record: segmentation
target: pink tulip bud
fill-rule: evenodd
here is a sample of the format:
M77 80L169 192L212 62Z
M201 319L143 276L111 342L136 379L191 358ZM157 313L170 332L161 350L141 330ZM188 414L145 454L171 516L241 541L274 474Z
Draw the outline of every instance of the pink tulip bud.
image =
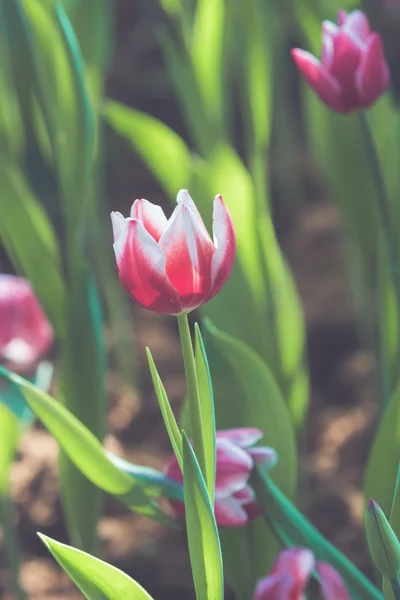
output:
M235 429L218 431L216 437L216 482L214 511L217 524L221 526L241 526L260 515L261 511L255 500L254 490L248 485L248 478L255 462L259 462L272 468L277 463L277 456L274 449L266 447L251 448L263 435L260 430L252 428ZM168 461L164 474L182 484L183 478L179 466L174 455ZM184 504L178 501L170 501L178 514L183 517L185 513ZM254 449L258 451L253 454Z
M322 28L322 57L320 61L310 53L300 49L292 49L292 56L305 79L327 106L340 113L347 114L357 109L365 109L372 105L385 91L388 87L390 78L389 71L384 55L381 37L378 33L371 32L367 17L361 10L355 10L348 14L343 10L338 13L338 25L326 20Z
M168 221L161 208L143 199L136 200L132 206L130 218L124 218L120 212L111 213L114 235L114 248L120 281L126 291L135 302L146 308L160 313L177 315L195 309L215 296L224 285L232 269L235 255L236 243L232 220L221 196L217 196L214 201L213 220L214 241L212 241L195 204L186 190L181 190L177 197L178 205Z
M12 363L14 370L24 370L34 366L49 349L52 343L53 335L51 327L35 296L30 284L24 279L19 277L0 273L0 359Z
M321 591L323 600L350 600L350 596L340 576L333 567L325 563L315 561L314 553L305 548L292 548L281 551L276 560L270 575L262 579L258 584L255 591L254 600L302 600L314 568L319 575Z

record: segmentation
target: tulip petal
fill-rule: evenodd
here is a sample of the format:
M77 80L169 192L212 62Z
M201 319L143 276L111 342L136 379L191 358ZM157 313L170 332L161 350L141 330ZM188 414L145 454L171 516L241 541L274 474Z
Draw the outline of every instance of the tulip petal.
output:
M294 585L294 581L290 574L277 574L275 575L271 575L260 580L255 591L254 600L287 600L293 598L290 594Z
M289 574L293 577L296 583L296 589L300 595L303 590L304 590L315 565L315 561L314 554L309 550L305 548L292 548L281 551L278 556L273 567L272 573Z
M213 217L213 228L214 244L216 249L211 261L211 291L209 298L213 297L218 293L225 283L231 272L235 258L236 248L236 240L235 233L231 216L225 204L221 195L217 195L214 200Z
M209 234L200 213L197 208L194 202L189 193L187 189L182 189L178 192L176 201L178 205L184 205L191 209L191 211L195 214L198 221L199 226L203 228L206 235L209 236Z
M217 439L226 439L233 443L243 448L247 448L254 445L258 441L263 437L263 432L256 428L232 428L234 429L222 430L218 430L216 434Z
M366 109L379 98L389 85L390 79L389 70L385 60L382 41L378 34L371 34L369 38L367 47L363 54L359 67L356 74L356 86L362 103Z
M158 242L160 238L167 226L168 221L161 207L150 202L144 199L138 199L132 204L130 215L131 217L140 221L151 236Z
M250 503L255 502L256 498L254 490L248 485L245 486L245 487L241 489L234 493L234 498L239 501L242 506L246 506L245 505Z
M246 486L250 472L253 466L253 462L248 453L232 443L228 440L218 438L216 445L216 460L217 468L215 492L216 498L225 498L237 491Z
M322 596L324 600L351 600L350 595L339 573L329 564L322 562L316 562L316 570L320 578Z
M179 204L170 219L167 227L160 239L159 246L166 258L166 274L179 293L183 310L190 310L202 304L207 298L210 289L211 277L211 261L215 248L202 222L187 204Z
M345 23L348 17L348 15L347 11L343 10L339 10L338 13L338 23L341 28Z
M371 32L368 20L366 15L360 10L355 10L347 15L342 24L343 30L355 37L365 43Z
M248 521L248 517L246 512L239 502L233 496L229 496L221 499L216 498L215 503L214 510L216 521L219 526L230 526L232 527L245 525Z
M6 274L0 274L0 357L13 363L17 366L26 368L39 360L49 349L53 340L53 331L28 281L23 278Z
M125 228L126 224L126 220L124 216L119 212L114 210L111 214L112 226L114 243L122 233Z
M120 281L127 293L139 304L148 309L167 314L180 314L181 306L177 292L166 275L166 260L161 250L155 240L147 231L140 221L133 219L126 219L126 226L114 244L114 248Z
M339 112L347 112L343 107L341 95L341 88L339 84L336 80L314 56L308 52L297 48L292 50L292 56L302 75L326 105Z
M248 452L252 458L255 463L262 465L269 468L273 468L277 464L278 460L278 456L276 451L273 448L260 446L258 447L248 449Z

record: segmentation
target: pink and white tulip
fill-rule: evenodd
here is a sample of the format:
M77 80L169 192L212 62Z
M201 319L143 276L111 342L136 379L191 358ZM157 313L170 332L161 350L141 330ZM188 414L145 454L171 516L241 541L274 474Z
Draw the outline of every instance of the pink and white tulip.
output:
M231 216L220 195L215 197L213 213L213 229L214 239L213 242L194 203L187 190L181 190L177 197L177 206L168 221L160 206L155 205L144 199L139 199L134 202L128 219L118 212L111 213L114 236L114 248L119 276L122 285L130 297L141 306L160 313L176 315L191 311L213 298L223 287L233 267L236 245L235 235Z
M292 548L281 551L277 558L270 574L259 582L255 591L254 600L305 600L305 591L313 571L315 570L319 576L321 596L323 600L352 600L341 577L334 568L325 563L316 561L313 553L305 548Z
M49 349L53 340L53 334L52 329L43 311L38 302L28 281L20 277L0 273L0 358L4 361L11 363L15 370L24 370L34 366Z
M371 31L367 17L361 10L355 10L349 14L342 9L338 15L338 25L328 21L324 22L322 28L322 57L320 61L310 53L297 48L292 50L292 56L302 75L326 105L339 113L347 114L357 109L365 109L372 105L385 91L389 85L390 79L389 70L384 55L382 41L379 34Z
M277 463L277 456L274 449L267 447L253 447L254 444L262 438L262 432L254 428L237 428L239 429L219 430L216 435L216 480L214 512L217 524L221 526L238 527L259 516L261 511L255 500L254 490L248 485L248 479L255 462L271 467ZM180 483L184 483L181 471L174 455L168 461L165 471L165 475ZM170 501L174 508L179 515L184 517L185 512L183 503L178 501Z

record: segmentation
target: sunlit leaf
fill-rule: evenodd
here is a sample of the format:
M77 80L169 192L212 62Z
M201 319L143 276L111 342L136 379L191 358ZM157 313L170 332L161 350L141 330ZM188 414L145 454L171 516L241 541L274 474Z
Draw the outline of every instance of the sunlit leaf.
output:
M53 556L74 582L88 600L120 600L124 598L135 600L152 600L151 596L135 581L118 569L107 563L97 558L79 550L56 541L42 534L38 534L41 539Z
M188 541L192 570L196 591L197 600L222 600L224 596L224 585L221 552L219 538L213 510L202 474L193 450L187 437L183 432L182 436L183 452L183 466L184 488L186 518Z
M151 375L155 391L159 405L169 437L172 446L177 460L182 470L183 463L182 454L182 438L168 399L164 386L158 373L153 359L150 350L147 348L147 356Z
M214 487L215 483L216 461L215 415L214 412L214 402L211 377L206 353L200 330L197 324L195 324L195 361L199 392L201 417L206 461L206 483L211 502L213 502Z
M186 188L189 184L191 173L191 157L190 152L184 141L172 130L159 120L130 107L125 106L109 99L104 106L103 113L107 121L119 134L127 139L134 149L141 157L165 189L174 198L180 188Z
M167 522L168 520L158 508L146 494L146 485L140 480L126 474L118 468L108 459L100 442L68 409L29 382L1 367L0 372L1 376L18 387L31 409L55 438L67 456L86 477L98 487L117 496L131 509L147 516Z

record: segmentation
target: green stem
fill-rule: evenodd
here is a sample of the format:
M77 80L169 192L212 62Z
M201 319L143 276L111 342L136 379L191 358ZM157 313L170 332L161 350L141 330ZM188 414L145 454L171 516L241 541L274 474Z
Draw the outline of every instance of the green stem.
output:
M371 169L372 178L375 186L378 211L382 230L387 249L390 271L395 295L397 327L398 332L397 339L400 340L400 281L399 272L397 268L398 256L398 250L396 224L393 220L391 213L390 201L385 184L375 143L366 113L360 110L360 120L362 132L364 139L367 156ZM399 350L397 346L397 355ZM389 397L384 399L388 401Z
M184 365L189 406L190 419L192 431L192 436L195 453L204 478L206 481L206 459L203 435L201 409L195 361L187 314L185 313L177 316L178 325L181 343Z

